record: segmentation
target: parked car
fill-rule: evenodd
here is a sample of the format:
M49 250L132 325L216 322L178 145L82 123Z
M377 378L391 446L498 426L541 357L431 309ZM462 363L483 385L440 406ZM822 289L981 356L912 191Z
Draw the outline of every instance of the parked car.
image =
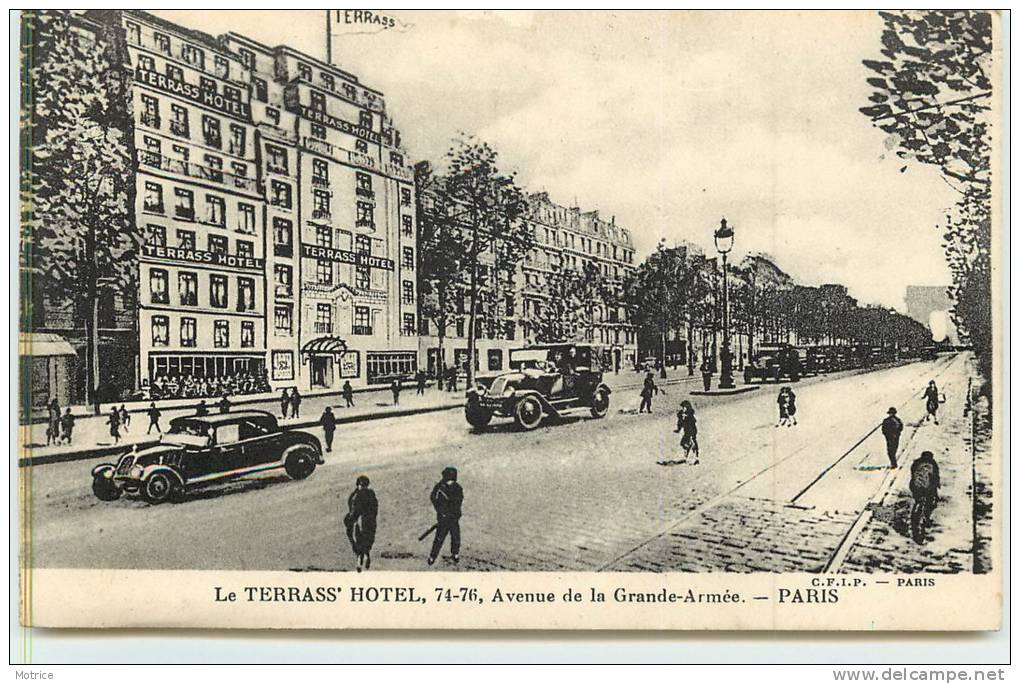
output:
M161 436L159 445L125 454L114 464L101 464L92 470L92 488L96 497L105 501L117 500L122 494L139 495L151 504L162 503L191 489L232 480L258 472L281 468L294 480L306 479L323 462L321 444L317 438L305 432L280 430L275 417L267 412L250 410L233 413L175 418L170 422L168 431Z
M832 370L832 357L831 353L826 347L818 346L806 347L805 360L805 367L810 369L814 374L827 373Z
M536 429L545 417L557 417L567 410L587 407L593 417L601 418L608 414L611 390L603 381L603 372L598 361L597 350L586 345L557 344L536 346L511 351L509 357L511 371L494 376L478 378L476 386L468 389L465 407L465 417L469 424L478 429L486 427L494 416L512 417L519 428L526 431Z
M796 347L785 345L760 345L751 362L744 369L744 378L745 384L750 384L755 380L779 382L784 377L793 382L798 381L803 374L799 356Z

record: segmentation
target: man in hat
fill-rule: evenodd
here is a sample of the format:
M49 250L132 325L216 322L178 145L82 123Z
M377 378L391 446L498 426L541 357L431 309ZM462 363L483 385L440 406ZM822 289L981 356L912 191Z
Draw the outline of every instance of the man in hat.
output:
M433 565L441 550L447 535L451 536L450 548L452 561L456 564L459 560L460 540L460 533L459 522L463 499L463 492L461 487L457 482L457 469L453 467L445 467L442 472L442 478L434 487L430 496L431 503L436 512L437 518L435 536L428 560L428 565Z
M903 423L897 416L897 411L894 407L890 407L887 412L887 416L881 424L881 429L886 441L888 457L890 462L890 468L895 469L897 466L896 456L900 437L903 427Z

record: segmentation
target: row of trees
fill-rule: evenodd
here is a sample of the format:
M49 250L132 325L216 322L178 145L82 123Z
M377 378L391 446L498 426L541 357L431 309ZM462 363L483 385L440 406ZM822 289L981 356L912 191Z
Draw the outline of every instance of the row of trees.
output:
M917 348L929 343L932 337L925 326L895 311L876 306L860 306L841 285L810 286L798 284L765 255L750 255L738 264L729 266L730 332L744 337L748 356L753 355L756 344L763 342L787 342L815 344L860 344ZM722 317L721 267L720 262L686 246L669 247L661 241L656 249L636 270L625 286L624 299L636 323L660 341L664 358L667 338L679 330L688 342L686 363L691 374L695 364L695 340L706 340L721 333Z
M945 225L935 227L941 231L946 257L954 278L949 293L954 302L953 318L961 334L972 344L986 378L990 378L992 353L991 264L991 179L992 15L984 11L912 10L880 13L885 25L881 38L881 58L862 62L873 75L865 80L873 89L861 112L889 136L885 144L902 159L937 167L944 181L957 192L958 200L946 214Z

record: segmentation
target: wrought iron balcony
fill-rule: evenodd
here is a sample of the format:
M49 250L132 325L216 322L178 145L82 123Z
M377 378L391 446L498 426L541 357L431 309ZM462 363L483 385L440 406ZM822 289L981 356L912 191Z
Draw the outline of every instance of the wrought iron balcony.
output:
M314 332L317 334L332 334L332 324L329 322L320 322L316 321L318 322L314 322Z
M352 328L352 334L357 335L372 335L372 326L362 325L353 325Z

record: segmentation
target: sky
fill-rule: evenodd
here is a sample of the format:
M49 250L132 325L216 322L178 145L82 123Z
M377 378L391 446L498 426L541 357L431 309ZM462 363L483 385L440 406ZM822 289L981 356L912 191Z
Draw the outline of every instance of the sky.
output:
M950 280L937 227L956 198L934 168L902 161L886 149L885 135L858 112L870 93L861 59L879 57L882 22L874 12L390 12L398 26L381 32L335 37L333 62L385 94L388 108L413 159L439 161L461 130L491 143L527 190L548 191L556 202L595 210L631 230L639 258L659 243L694 242L713 254L712 233L724 216L737 233L733 257L763 251L802 284L843 283L859 301L903 309L906 285L946 285ZM156 11L164 18L216 35L233 30L270 45L287 44L324 60L326 56L326 11L191 11Z

